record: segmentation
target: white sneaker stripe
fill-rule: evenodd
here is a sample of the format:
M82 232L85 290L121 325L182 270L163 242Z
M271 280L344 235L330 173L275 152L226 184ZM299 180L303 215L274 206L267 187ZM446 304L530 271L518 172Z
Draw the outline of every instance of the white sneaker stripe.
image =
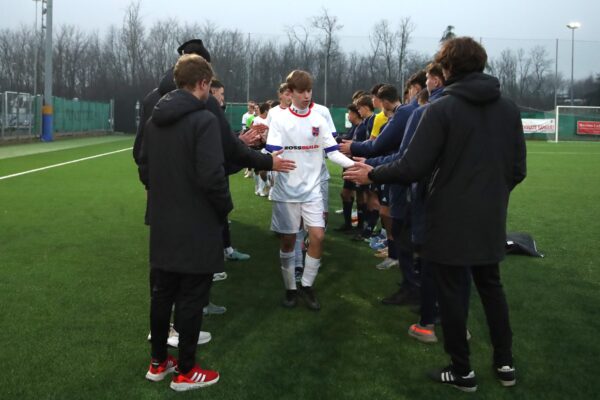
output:
M206 377L206 375L202 374L201 373L201 377L200 382L204 382Z
M194 372L194 373L191 378L192 381L195 381L197 376L197 372Z

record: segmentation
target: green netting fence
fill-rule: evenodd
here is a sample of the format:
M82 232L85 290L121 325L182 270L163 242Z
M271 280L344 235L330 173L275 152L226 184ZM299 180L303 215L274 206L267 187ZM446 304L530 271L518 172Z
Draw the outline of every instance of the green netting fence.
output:
M577 125L578 121L600 121L600 110L581 109L565 111L561 109L559 117L559 141L596 141L600 140L600 135L583 135L577 133ZM238 132L241 128L241 120L243 115L247 110L246 104L228 104L225 114L234 131ZM337 132L345 132L347 129L345 125L347 109L344 107L331 107L330 110ZM556 119L555 110L544 112L521 112L521 118L528 119ZM554 140L554 133L526 133L526 138L536 140Z
M108 131L112 130L112 116L111 103L74 100L70 100L57 97L53 97L54 115L54 132L61 133L81 132L102 131Z

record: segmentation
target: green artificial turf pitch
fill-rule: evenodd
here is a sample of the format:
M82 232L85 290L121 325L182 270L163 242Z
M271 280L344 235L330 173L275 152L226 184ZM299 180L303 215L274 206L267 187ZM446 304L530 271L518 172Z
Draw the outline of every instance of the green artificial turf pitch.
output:
M206 317L203 328L213 334L212 342L197 349L200 365L220 371L221 379L217 386L179 395L168 389L168 381L149 383L143 378L149 363L148 324L148 229L143 224L145 196L129 151L0 181L0 398L7 399L410 399L465 398L469 395L427 381L424 372L447 363L442 344L424 345L407 336L407 328L418 319L407 307L381 306L380 299L396 290L399 270L376 271L377 260L366 244L358 244L331 230L327 233L323 266L315 286L323 308L318 314L301 307L289 311L279 306L283 295L276 237L269 231L270 203L253 194L253 181L238 174L230 178L236 210L230 215L234 247L253 255L249 262L227 262L228 280L214 284L212 301L228 307L226 315ZM509 213L509 230L531 232L546 258L508 256L501 269L510 307L518 385L510 389L501 388L491 369L491 351L484 315L474 289L470 317L472 362L480 383L476 399L533 399L596 398L598 390L600 275L597 265L600 252L600 143L528 143L528 179L513 192ZM50 150L0 148L0 177L36 168L130 147L132 137L113 137L98 141L76 141ZM341 187L340 170L332 165L330 189L330 227L341 224L339 193Z

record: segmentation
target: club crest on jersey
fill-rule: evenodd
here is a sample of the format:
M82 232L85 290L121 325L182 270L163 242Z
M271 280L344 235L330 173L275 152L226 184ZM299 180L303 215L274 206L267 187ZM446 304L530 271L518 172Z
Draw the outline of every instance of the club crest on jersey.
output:
M319 135L319 127L312 127L312 134L315 138L316 137Z

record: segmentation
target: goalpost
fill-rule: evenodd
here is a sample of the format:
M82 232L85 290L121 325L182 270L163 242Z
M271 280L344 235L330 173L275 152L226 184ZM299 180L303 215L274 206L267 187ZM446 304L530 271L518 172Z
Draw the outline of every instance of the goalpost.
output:
M554 142L563 141L600 141L600 107L594 106L557 106L555 113L555 123Z

